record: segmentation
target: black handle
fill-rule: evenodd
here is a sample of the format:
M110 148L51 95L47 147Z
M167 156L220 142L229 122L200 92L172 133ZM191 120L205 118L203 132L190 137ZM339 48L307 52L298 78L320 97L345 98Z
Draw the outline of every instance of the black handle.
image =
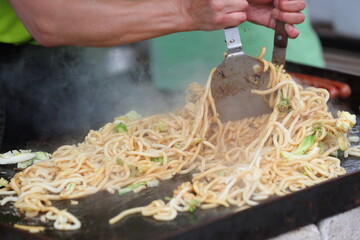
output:
M287 47L288 37L285 28L285 23L280 21L276 21L275 33L274 42L274 46L282 48L286 48Z

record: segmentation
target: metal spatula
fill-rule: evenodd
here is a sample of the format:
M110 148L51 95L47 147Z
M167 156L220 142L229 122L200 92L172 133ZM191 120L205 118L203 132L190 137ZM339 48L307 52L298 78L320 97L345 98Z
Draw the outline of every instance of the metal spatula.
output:
M228 51L225 59L216 69L212 77L211 88L212 93L219 116L222 121L228 121L255 116L270 112L271 110L264 100L262 96L257 95L250 92L251 89L265 89L268 82L268 74L258 73L253 72L255 67L260 65L259 61L255 58L245 54L243 50L239 32L237 27L233 27L225 29L225 34Z
M255 68L260 65L258 60L248 55L243 51L239 32L237 27L225 28L225 34L228 51L226 58L216 69L212 77L211 88L212 93L219 116L222 121L228 121L257 116L271 112L270 108L260 95L250 93L251 89L266 89L269 77L269 73L258 73ZM287 35L284 27L284 23L277 21L275 31L274 43L273 62L278 65L285 64L285 58L287 42Z

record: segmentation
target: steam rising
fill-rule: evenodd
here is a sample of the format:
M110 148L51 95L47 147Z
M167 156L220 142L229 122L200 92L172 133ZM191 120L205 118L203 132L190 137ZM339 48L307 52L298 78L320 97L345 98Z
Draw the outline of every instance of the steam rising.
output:
M144 59L136 59L136 46L128 46L109 48L79 48L71 47L51 48L47 49L35 46L29 46L16 56L13 62L9 63L1 73L1 77L6 79L4 89L8 98L7 104L9 109L7 121L21 121L11 130L16 141L21 141L21 134L28 132L40 138L52 136L82 132L86 132L90 129L98 128L107 122L113 121L114 117L135 110L144 116L156 113L164 113L182 106L183 92L175 92L164 93L155 88L149 79L145 68L143 64L138 63ZM14 135L14 129L20 133Z

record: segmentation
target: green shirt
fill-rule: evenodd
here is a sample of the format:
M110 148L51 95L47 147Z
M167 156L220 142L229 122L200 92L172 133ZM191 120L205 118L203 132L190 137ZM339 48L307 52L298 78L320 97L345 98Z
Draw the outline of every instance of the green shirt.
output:
M0 0L0 42L5 43L9 43L18 45L19 44L28 43L32 41L33 39L29 32L26 29L19 19L7 0Z
M208 32L187 32L172 34L151 40L151 51L153 78L156 86L162 89L183 89L191 82L196 81L202 83L206 81L210 70L220 64L226 51L225 37L223 30ZM300 32L299 38L293 39L289 39L287 50L287 60L292 62L321 67L325 66L319 39L313 30L309 20L306 8L304 12L306 19L302 24L296 25ZM259 54L263 46L267 48L265 59L271 60L273 48L274 30L248 22L244 22L239 27L243 48L246 53L255 57Z

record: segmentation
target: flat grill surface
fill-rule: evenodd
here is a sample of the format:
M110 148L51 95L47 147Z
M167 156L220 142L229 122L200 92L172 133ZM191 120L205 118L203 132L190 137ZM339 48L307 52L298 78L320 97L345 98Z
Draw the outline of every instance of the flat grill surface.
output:
M282 197L273 197L261 203L257 206L240 211L233 207L228 208L220 207L214 209L204 210L198 209L192 213L179 213L177 218L173 221L167 222L159 222L149 218L143 217L139 214L128 217L113 225L109 225L108 220L125 209L149 204L153 200L162 199L166 196L172 196L172 191L183 182L192 179L190 174L177 176L170 180L161 182L159 187L146 189L137 194L129 193L121 196L104 191L94 195L78 199L79 205L71 205L70 200L54 201L53 204L61 209L65 208L79 218L82 223L81 229L73 231L58 231L53 229L52 223L48 223L47 231L36 234L31 234L15 229L10 226L15 223L33 225L43 225L39 219L28 219L20 216L16 209L9 204L0 207L0 239L7 239L6 237L13 239L145 239L243 239L262 239L274 236L309 223L314 223L324 218L360 205L360 158L350 157L342 160L342 165L347 171L346 175ZM301 65L290 64L290 70L305 73L310 72L327 77L332 76L348 83L353 88L353 97L348 100L330 103L336 107L347 110L358 110L359 102L358 95L360 80L352 76L331 71L306 67ZM0 176L9 178L16 172L10 167L0 167ZM50 141L44 148L52 148L60 144L52 145ZM360 117L359 111L355 111L359 120Z

